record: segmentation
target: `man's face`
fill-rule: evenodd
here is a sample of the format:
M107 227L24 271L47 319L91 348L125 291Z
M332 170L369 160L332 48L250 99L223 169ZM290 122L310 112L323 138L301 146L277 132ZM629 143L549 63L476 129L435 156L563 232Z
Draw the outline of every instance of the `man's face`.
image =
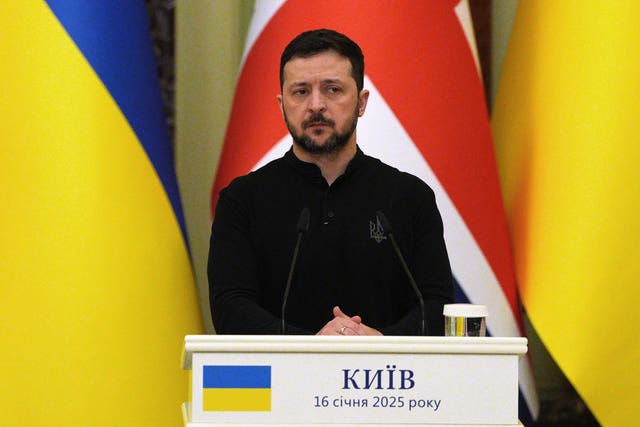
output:
M356 83L351 74L351 65L348 59L332 51L327 51L305 58L294 58L285 64L282 94L277 97L287 126L296 144L302 149L310 153L327 153L336 151L349 143L355 143L355 130L358 118L364 113L368 97L368 91L358 92Z

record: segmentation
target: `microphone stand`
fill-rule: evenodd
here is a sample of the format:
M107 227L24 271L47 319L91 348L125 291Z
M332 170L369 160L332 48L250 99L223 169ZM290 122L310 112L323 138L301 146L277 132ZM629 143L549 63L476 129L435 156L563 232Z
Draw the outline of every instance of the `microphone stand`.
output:
M287 281L283 297L283 301L281 309L281 334L285 335L285 310L291 285L294 271L300 247L304 233L308 231L310 219L310 212L308 208L304 207L300 215L297 225L297 231L298 233L296 245L295 245Z
M425 313L423 296L415 280L395 239L391 225L382 211L378 210L376 213L377 218L390 239L393 247L402 266L416 295L420 305L421 319L421 335L424 336L426 331L425 322Z

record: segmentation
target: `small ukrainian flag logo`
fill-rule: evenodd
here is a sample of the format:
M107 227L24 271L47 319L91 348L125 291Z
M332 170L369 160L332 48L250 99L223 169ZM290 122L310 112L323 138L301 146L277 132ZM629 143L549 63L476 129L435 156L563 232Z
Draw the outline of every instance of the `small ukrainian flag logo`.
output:
M204 365L203 370L203 411L271 411L271 366L254 366Z

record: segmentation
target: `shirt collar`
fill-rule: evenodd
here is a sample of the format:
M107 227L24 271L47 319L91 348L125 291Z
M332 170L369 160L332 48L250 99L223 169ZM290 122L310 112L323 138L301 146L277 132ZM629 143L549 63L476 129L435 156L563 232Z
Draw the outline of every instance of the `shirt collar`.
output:
M287 163L295 170L299 173L311 177L322 177L321 171L319 167L313 163L305 162L297 158L293 151L293 146L285 153L284 157ZM359 146L356 146L356 152L354 156L348 164L343 176L344 177L351 175L358 169L363 162L365 156Z

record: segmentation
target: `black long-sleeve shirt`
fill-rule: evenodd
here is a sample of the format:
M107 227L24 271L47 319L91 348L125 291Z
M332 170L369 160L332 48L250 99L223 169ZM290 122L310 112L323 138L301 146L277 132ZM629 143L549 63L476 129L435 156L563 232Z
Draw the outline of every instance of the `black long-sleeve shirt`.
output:
M291 149L282 157L247 175L237 178L220 193L213 222L208 266L212 318L218 334L281 334L281 306L297 235L297 223L304 206L310 209L310 226L302 241L286 308L287 334L316 334L332 317L332 308L337 305L348 315L360 315L364 323L388 335L419 335L421 320L420 307L415 293L389 240L376 219L376 211L381 210L390 222L396 239L424 298L428 334L443 335L443 305L453 300L453 288L451 270L443 238L443 227L432 190L420 179L391 167L365 154L359 149L344 173L330 187L316 165L298 160Z

